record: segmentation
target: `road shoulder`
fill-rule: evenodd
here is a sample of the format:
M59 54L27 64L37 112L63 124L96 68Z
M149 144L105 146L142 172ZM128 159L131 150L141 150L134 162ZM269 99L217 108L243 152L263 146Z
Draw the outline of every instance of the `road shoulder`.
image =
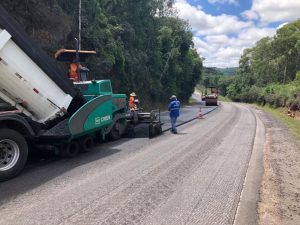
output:
M263 174L263 157L265 138L265 128L262 122L257 115L255 111L254 113L256 118L256 133L254 141L252 153L249 164L246 176L245 178L243 190L240 197L240 200L235 219L234 224L237 225L249 225L256 224L257 220L257 203L259 199L260 186Z
M258 224L272 224L276 225L278 224L293 225L300 224L300 169L299 165L300 157L300 153L299 146L288 128L268 113L261 111L259 116L265 125L266 129L266 140L264 156L264 174L262 182L260 197L260 201L258 205L258 213L259 217Z

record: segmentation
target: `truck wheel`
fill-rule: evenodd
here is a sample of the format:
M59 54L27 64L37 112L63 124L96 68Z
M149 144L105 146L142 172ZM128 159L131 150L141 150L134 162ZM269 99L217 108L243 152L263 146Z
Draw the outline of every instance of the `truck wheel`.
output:
M27 143L24 137L18 132L14 130L5 128L0 130L0 181L4 181L9 179L15 176L20 173L24 166L27 160L28 154L28 148Z
M112 128L108 135L109 139L109 140L114 141L115 141L121 138L121 136L119 132L118 126L118 122L116 122Z
M88 152L91 151L94 145L94 141L92 136L86 136L85 138L81 139L79 145L80 143L80 151L84 152Z
M63 157L72 158L78 155L79 151L79 145L77 141L73 141L69 143L62 146L61 150L61 154Z

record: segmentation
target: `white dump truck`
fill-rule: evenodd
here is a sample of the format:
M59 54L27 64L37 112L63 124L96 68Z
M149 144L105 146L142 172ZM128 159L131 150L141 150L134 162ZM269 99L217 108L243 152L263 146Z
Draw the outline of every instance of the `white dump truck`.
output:
M66 93L52 80L45 73L32 59L28 57L18 45L16 45L8 31L0 28L0 98L16 107L17 110L31 118L33 120L42 123L44 123L59 116L63 116L67 110L72 100L72 97Z
M64 72L56 65L55 60L45 54L23 30L17 22L0 6L0 181L8 179L18 174L22 169L26 163L28 152L28 145L35 142L38 137L60 122L67 114L71 115L85 103L82 96L74 87L71 81L66 77Z

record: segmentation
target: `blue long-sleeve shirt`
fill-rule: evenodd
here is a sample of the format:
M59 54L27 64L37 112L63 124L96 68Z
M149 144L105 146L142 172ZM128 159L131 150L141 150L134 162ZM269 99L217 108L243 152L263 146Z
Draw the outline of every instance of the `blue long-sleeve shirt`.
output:
M180 106L180 102L178 100L174 100L170 102L168 106L168 110L170 111L170 117L179 117L180 113L179 112Z

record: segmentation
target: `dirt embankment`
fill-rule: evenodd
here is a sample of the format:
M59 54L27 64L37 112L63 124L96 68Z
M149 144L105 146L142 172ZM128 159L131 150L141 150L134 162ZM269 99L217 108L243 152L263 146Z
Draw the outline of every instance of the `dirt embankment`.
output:
M258 204L259 219L258 224L265 225L272 225L270 224L279 225L295 225L300 224L300 149L295 140L286 127L267 113L261 111L260 116L266 128L266 139L264 157L264 172L260 194L260 201Z

